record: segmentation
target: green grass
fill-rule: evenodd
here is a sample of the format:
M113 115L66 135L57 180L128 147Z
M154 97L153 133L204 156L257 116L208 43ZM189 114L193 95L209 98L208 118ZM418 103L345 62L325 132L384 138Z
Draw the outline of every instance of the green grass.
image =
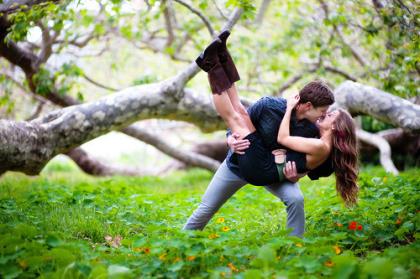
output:
M304 239L287 236L285 205L261 187L245 186L222 207L204 231L181 231L185 221L196 207L213 174L200 170L175 173L165 177L144 177L140 178L122 177L96 178L83 174L70 163L54 163L48 165L40 176L31 177L15 173L5 174L0 181L0 275L5 278L137 278L271 278L275 277L304 278L332 277L339 278L418 278L420 274L419 235L419 183L418 169L412 169L395 178L376 168L365 168L360 176L361 197L359 207L347 209L336 196L333 178L311 181L305 178L300 182L305 198L307 229ZM350 231L348 226L353 220L362 225L362 230ZM121 244L111 242L118 236L122 237ZM105 240L106 235L113 240Z

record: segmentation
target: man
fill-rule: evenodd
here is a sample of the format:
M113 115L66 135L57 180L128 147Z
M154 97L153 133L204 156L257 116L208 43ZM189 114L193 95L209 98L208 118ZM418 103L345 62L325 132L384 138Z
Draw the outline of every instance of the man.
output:
M237 191L248 183L241 177L236 157L244 153L249 146L249 140L238 140L236 135L231 135L229 131L227 141L230 148L226 158L213 177L198 207L190 217L183 228L187 230L194 229L203 229L218 209ZM318 118L325 116L329 107L334 101L334 97L330 88L321 81L313 81L308 84L299 92L300 100L290 123L291 135L307 137L319 137L319 132L314 124ZM297 174L294 162L288 162L284 171L285 177L290 181L264 186L266 190L281 199L286 206L287 216L287 228L293 229L290 235L302 237L304 232L305 219L303 195L297 183L298 179L306 174ZM271 150L275 150L283 147L277 143L277 134L286 109L286 100L282 98L264 97L248 108L248 113L253 124L262 137L265 146ZM329 176L333 171L330 158L321 165L307 174L312 180L324 176Z

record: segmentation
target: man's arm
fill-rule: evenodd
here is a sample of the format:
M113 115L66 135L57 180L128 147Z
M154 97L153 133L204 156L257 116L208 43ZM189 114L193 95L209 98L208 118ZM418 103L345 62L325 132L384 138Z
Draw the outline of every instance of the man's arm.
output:
M230 149L234 152L238 154L244 154L244 150L248 148L250 144L249 140L247 140L239 139L239 135L235 134L232 134L231 128L230 130L228 127L226 135L227 139L227 143ZM266 102L266 98L261 98L261 99L249 107L248 107L247 111L254 126L257 125L254 123L257 123L263 108L264 108L264 103Z

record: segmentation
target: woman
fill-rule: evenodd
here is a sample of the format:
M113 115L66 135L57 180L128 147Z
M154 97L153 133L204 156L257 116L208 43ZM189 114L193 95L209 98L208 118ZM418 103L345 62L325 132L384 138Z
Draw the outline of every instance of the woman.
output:
M265 147L247 112L241 104L234 82L240 79L226 46L226 40L230 33L224 30L205 50L196 60L197 65L202 69L207 72L211 89L213 93L213 99L216 109L231 130L242 138L251 141L251 145L243 155L238 155L238 163L241 173L248 182L255 185L265 185L282 181L285 161L296 161L298 173L303 173L320 165L332 155L333 166L336 176L336 189L347 204L353 204L357 202L358 187L356 183L357 175L356 167L357 161L355 130L351 116L343 110L338 110L331 112L324 118L317 121L321 136L319 139L290 136L289 129L289 124L292 111L299 101L299 96L294 96L288 100L286 113L281 123L278 135L278 142L291 150L286 151L281 149L271 151Z

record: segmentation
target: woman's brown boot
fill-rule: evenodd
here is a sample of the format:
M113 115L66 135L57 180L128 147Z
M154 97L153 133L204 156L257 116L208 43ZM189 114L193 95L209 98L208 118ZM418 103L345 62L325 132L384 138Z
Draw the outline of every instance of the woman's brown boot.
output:
M219 60L218 53L221 43L220 39L215 39L204 51L195 61L199 67L203 70L208 73L208 79L210 84L211 90L213 94L220 94L230 88L232 85L221 64Z
M226 42L228 37L229 37L230 33L228 30L224 31L218 35L218 37L221 41L221 43L219 49L219 59L231 83L233 83L241 79L240 78L240 77L236 67L230 54L227 48Z

